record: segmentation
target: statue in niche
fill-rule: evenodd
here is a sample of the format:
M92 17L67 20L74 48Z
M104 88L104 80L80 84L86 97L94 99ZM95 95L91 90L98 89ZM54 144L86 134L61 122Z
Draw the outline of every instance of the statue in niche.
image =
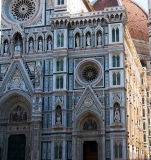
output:
M80 47L80 36L78 34L76 35L75 44L77 48Z
M100 32L97 34L97 44L98 46L102 45L102 36Z
M40 81L42 74L42 68L41 63L42 62L38 61L35 68L35 86L36 88L40 88Z
M8 42L6 41L4 45L4 53L7 54L8 52Z
M120 123L120 112L118 107L116 107L114 113L114 122L116 123Z
M13 110L10 114L10 121L13 122L20 122L27 121L27 113L22 107L18 106L14 109Z
M21 50L21 42L19 40L19 38L15 44L15 52L20 52Z
M48 37L47 44L47 50L51 50L51 44L52 42L50 37Z
M33 40L30 40L29 45L29 52L32 53L34 49L34 47Z
M41 51L42 51L43 47L43 43L41 37L38 42L38 50Z
M90 46L91 44L91 37L89 32L86 37L86 46Z
M61 124L62 120L62 114L61 107L59 106L57 106L56 111L56 124Z

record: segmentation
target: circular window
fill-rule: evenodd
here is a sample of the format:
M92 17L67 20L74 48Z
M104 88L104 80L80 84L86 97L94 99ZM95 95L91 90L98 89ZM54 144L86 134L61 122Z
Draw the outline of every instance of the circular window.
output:
M90 82L94 81L98 76L98 68L97 70L96 66L89 64L88 64L85 66L84 67L82 71L82 76L85 81Z
M97 61L93 60L89 60L91 61L84 61L81 63L80 64L77 68L76 72L78 76L78 80L83 83L85 84L89 84L94 83L99 79L102 77L102 70L100 65Z
M11 13L14 19L18 20L19 21L24 21L32 17L35 12L36 6L34 0L15 0L12 4L11 9Z

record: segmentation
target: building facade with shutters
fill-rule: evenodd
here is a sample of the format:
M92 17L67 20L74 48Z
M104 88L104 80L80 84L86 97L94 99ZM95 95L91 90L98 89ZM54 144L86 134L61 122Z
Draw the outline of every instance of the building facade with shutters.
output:
M132 36L131 31L128 27L127 22L126 9L122 2L113 0L112 5L107 1L108 5L101 9L103 1L99 0L94 2L93 7L88 0L11 0L3 0L2 5L0 71L0 159L14 160L88 160L139 159L149 158L149 153L151 144L150 99L150 76L147 75L148 64L142 65L146 62L143 55L141 60L136 46L141 42ZM146 43L141 41L144 55Z

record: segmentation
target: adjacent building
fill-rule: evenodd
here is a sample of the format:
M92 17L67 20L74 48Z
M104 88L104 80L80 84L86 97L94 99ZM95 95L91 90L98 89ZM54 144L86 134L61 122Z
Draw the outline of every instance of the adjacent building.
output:
M151 154L151 122L150 99L150 85L151 79L150 75L149 52L149 35L147 26L148 18L147 14L136 4L129 0L98 0L91 3L87 0L2 0L2 7L0 70L0 159L5 160L31 160L91 160L140 159L149 159Z

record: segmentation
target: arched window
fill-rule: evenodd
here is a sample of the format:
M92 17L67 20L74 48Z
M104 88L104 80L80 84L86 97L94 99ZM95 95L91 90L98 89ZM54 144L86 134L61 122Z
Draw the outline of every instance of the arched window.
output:
M62 71L64 70L64 59L57 59L56 62L56 71L59 71L57 72Z
M86 130L96 130L97 129L97 125L95 121L91 119L88 119L84 124L83 129Z
M52 50L52 38L53 37L49 36L47 38L47 49L48 51Z
M119 146L119 158L122 158L122 151L123 147L122 149L122 143L120 143Z
M116 56L112 56L112 66L115 67L116 67Z
M114 157L117 158L118 158L118 146L115 142L114 147Z
M120 55L113 55L112 58L112 67L120 67Z
M75 36L75 48L79 48L80 46L81 41L80 38L80 33L76 33Z
M146 134L144 134L144 138L143 136L144 139L144 142L146 142Z
M115 42L115 29L113 27L112 32L112 42Z
M117 27L118 28L113 28L112 31L112 42L119 42L119 28Z
M121 142L119 143L115 143L114 146L114 158L122 158L123 152L122 154L123 147Z
M148 125L151 125L151 120L150 122L151 119L149 117L148 120Z
M57 4L60 5L60 1L62 0L58 0Z
M61 106L58 105L56 108L56 124L62 124L62 111Z
M61 0L61 4L63 5L64 4L64 0Z
M59 32L57 35L57 47L60 47L61 39Z
M116 74L114 71L113 75L112 80L113 78L113 85L120 85L121 83L121 75L118 71Z
M145 121L143 124L143 130L147 129L146 128L145 125Z
M63 5L64 4L64 0L57 0L57 5Z
M120 76L121 76L119 72L117 74L117 85L120 85Z
M117 22L119 20L119 16L120 15L116 14L115 19Z
M63 76L57 76L56 81L56 89L63 89Z
M148 114L150 114L150 108L148 106Z
M57 47L64 47L64 33L58 33L57 36Z
M57 142L55 145L55 150L54 148L55 152L55 160L62 159L62 143L58 144Z
M62 32L61 37L61 47L64 47L64 34Z
M117 62L117 67L120 67L120 55L118 55L116 56Z
M119 42L119 28L117 28L116 31L116 42Z
M116 73L113 73L113 85L116 85Z
M145 117L145 109L143 109L143 117Z
M149 136L151 136L151 130L149 128Z

